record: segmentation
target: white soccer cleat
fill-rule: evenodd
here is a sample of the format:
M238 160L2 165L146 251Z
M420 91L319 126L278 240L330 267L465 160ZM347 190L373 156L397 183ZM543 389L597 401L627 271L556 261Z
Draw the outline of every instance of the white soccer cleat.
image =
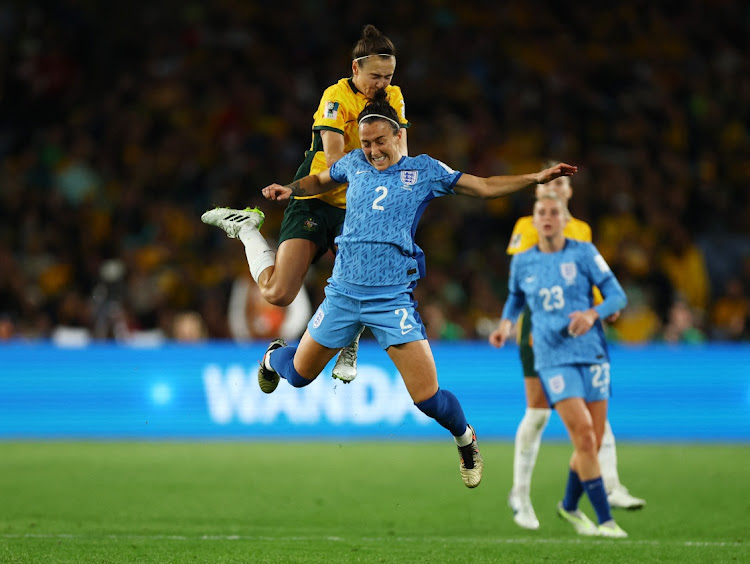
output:
M278 373L270 369L266 368L265 363L268 356L271 352L286 345L285 339L277 338L272 341L269 345L266 352L261 360L258 372L258 380L261 391L267 394L272 393L278 386L280 379Z
M360 337L364 329L364 327L358 334L352 343L340 351L335 365L332 372L332 377L340 380L346 383L352 382L357 377L357 357Z
M641 509L646 503L645 499L638 498L631 495L626 487L619 483L612 491L608 493L608 499L610 507L629 510L634 510Z
M237 238L240 231L246 225L252 228L260 229L263 224L265 217L264 213L256 207L243 210L239 210L227 208L216 208L205 212L201 217L202 222L207 224L216 226L224 230L229 238Z
M475 431L471 425L468 425L472 432L472 441L468 445L461 447L457 447L460 458L460 474L465 485L469 488L476 488L480 483L482 478L483 468L483 460L479 452Z
M559 502L557 506L557 512L559 516L571 524L579 535L588 536L599 536L599 529L579 508L574 511L568 511L563 508L562 502Z
M508 505L512 510L515 523L524 529L535 530L539 529L540 525L528 495L520 495L511 490L508 499Z
M613 519L601 524L598 528L599 536L611 538L627 538L628 535Z

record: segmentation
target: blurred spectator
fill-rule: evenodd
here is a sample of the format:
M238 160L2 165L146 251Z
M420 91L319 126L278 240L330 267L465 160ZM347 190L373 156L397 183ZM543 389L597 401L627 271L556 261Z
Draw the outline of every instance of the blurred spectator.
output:
M489 174L513 174L551 154L579 166L573 214L595 226L595 242L620 279L644 289L648 303L619 322L638 339L652 339L678 292L684 295L712 338L750 339L733 315L729 327L722 293L730 276L741 276L746 292L750 279L738 266L750 255L750 166L750 53L747 7L742 2L615 3L558 8L549 2L440 4L424 0L380 5L378 11L350 11L334 32L328 13L300 0L286 8L301 17L292 22L271 3L218 2L189 7L175 0L156 3L6 2L0 70L0 315L20 338L51 338L61 302L72 292L93 314L78 321L93 339L129 339L135 336L165 337L179 311L199 311L210 339L233 339L226 311L237 272L230 240L200 224L200 213L216 204L238 207L261 205L266 213L265 236L277 237L283 208L261 200L259 189L277 179L292 178L310 139L310 120L320 91L337 79L364 24L374 23L399 46L398 81L408 102L410 153L429 153L462 169ZM429 258L428 275L418 288L422 304L446 304L442 314L469 338L477 338L484 323L479 315L486 292L471 281L483 278L501 298L508 266L497 233L509 233L516 218L528 210L529 193L489 204L446 199L428 206L417 240ZM330 268L329 257L309 273L306 288L313 304L319 303ZM121 261L125 267L114 299L99 272L108 261ZM391 8L401 15L396 21L381 18ZM434 107L435 91L445 101Z
M231 291L227 314L232 337L235 341L246 341L255 339L266 340L278 337L291 341L299 339L302 335L312 314L312 306L304 285L289 306L281 307L268 303L261 293L258 285L254 283L248 272L235 279Z
M710 292L709 277L702 252L698 246L693 243L687 230L682 226L673 221L666 232L667 242L661 256L661 265L671 282L675 290L684 296L690 306L704 313L707 309Z
M745 287L742 280L738 277L732 277L726 282L724 293L715 300L711 312L712 332L711 337L720 340L739 340L747 337L748 327L748 318L750 314L750 301L747 296Z
M649 291L636 285L623 283L625 292L628 297L628 304L619 317L613 324L605 324L608 338L625 343L636 344L642 344L654 339L657 335L661 327L661 321L651 304L651 297Z
M12 319L8 315L4 314L0 314L0 342L10 340L15 337L15 325Z
M443 340L454 341L463 339L466 335L462 327L449 319L446 315L446 310L451 309L446 307L438 302L433 301L428 303L421 307L421 316L426 329L428 339L433 340Z
M199 313L194 311L184 311L175 315L172 324L171 337L176 341L186 343L194 343L206 340L207 336L207 329L203 320Z
M702 330L697 326L693 308L683 299L677 299L669 310L667 322L660 335L660 340L669 343L680 343L697 344L705 341L706 337Z
M83 346L88 344L92 337L90 329L92 325L92 310L90 302L76 290L69 290L62 296L56 312L56 321L51 334L52 341L59 346Z

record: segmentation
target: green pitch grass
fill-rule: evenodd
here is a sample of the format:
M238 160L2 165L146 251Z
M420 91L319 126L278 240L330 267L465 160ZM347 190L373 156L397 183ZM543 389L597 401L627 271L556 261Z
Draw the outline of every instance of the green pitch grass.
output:
M555 504L562 496L570 445L544 442L536 470L532 496L542 528L527 532L515 526L505 500L511 483L512 444L480 441L486 467L482 484L475 491L466 489L459 478L457 453L450 442L396 443L0 443L0 562L34 563L297 562L427 562L431 563L506 562L750 562L750 446L618 444L621 478L634 494L647 498L648 505L639 512L615 511L616 519L631 536L624 540L582 538L554 514ZM581 506L594 518L587 501Z

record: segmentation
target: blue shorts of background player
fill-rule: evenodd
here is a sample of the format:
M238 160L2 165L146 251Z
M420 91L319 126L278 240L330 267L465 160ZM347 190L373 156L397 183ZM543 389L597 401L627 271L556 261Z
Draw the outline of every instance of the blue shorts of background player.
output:
M417 304L410 290L404 286L384 287L367 287L335 282L331 280L325 290L326 297L308 324L308 332L315 341L326 347L333 348L342 348L351 343L363 326L369 327L381 347L386 350L391 346L426 339L426 331L416 308Z
M576 397L583 398L586 403L605 400L611 396L609 362L600 364L579 364L556 366L543 368L538 371L549 404L553 406L564 399Z

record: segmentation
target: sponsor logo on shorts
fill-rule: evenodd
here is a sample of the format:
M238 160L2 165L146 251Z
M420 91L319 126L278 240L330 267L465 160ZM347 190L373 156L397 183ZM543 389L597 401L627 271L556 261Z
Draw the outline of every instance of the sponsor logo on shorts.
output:
M313 324L312 322L313 328L317 329L321 324L325 316L323 310L319 307L313 319Z
M312 218L308 218L303 222L302 227L304 230L308 231L313 232L318 230L319 224Z
M562 393L565 388L565 383L562 373L554 376L549 379L549 386L551 391L556 394Z

